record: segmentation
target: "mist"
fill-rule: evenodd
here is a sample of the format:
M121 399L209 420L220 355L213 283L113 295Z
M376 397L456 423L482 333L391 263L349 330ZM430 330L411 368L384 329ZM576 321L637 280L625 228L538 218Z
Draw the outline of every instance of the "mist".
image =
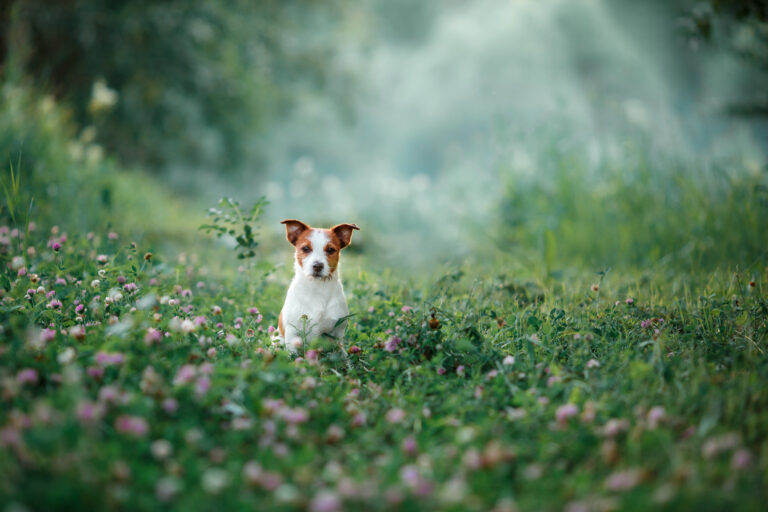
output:
M553 147L564 145L577 150L595 169L591 179L600 184L599 162L623 165L626 141L640 139L656 154L665 154L682 161L706 162L737 155L759 167L765 159L751 125L722 116L721 103L735 85L732 77L744 71L726 55L691 53L680 40L671 10L650 2L645 9L598 0L532 2L481 0L430 4L417 12L397 8L394 20L373 9L379 15L365 23L351 15L355 28L342 33L335 65L343 72L323 89L305 90L289 115L270 128L259 142L265 153L263 171L245 177L236 194L242 197L265 195L270 201L267 226L274 226L281 218L298 218L314 225L356 221L362 228L358 241L379 248L386 259L421 264L437 259L460 259L492 238L505 185L548 181ZM337 97L348 90L341 108Z

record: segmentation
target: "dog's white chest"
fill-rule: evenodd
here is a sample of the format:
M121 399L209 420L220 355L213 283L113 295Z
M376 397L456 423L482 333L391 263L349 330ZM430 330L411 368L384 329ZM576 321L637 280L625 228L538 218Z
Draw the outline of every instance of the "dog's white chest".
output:
M316 280L309 280L300 275L295 277L288 290L283 311L283 320L286 330L286 338L290 338L288 333L291 332L298 336L312 339L324 334L336 334L338 321L348 315L348 310L341 282L337 278L326 281Z

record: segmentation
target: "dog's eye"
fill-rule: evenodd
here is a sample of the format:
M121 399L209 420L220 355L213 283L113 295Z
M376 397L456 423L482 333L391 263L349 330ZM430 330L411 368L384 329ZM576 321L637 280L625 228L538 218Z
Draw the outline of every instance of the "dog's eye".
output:
M331 254L335 253L336 251L337 250L332 247L328 247L326 250L326 253L330 255Z
M302 250L305 253L309 253L311 252L311 248L308 246L304 246L303 245Z

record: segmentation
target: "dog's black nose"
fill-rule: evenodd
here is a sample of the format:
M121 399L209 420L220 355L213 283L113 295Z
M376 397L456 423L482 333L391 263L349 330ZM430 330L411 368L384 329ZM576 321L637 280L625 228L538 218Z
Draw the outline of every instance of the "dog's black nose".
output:
M320 273L323 269L324 268L324 264L320 262L315 262L312 267L314 272L316 273Z

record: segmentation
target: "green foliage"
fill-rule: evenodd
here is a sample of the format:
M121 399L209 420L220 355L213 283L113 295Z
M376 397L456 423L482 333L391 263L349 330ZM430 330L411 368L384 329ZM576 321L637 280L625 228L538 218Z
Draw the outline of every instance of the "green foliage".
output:
M166 188L139 172L128 173L104 155L104 148L95 141L96 131L91 127L79 132L71 121L71 112L60 105L51 97L19 84L5 82L0 85L0 153L5 160L0 166L0 180L3 190L0 220L24 231L28 220L51 226L57 225L63 230L73 229L85 232L110 225L115 229L153 241L176 242L182 239L189 240L200 219L189 212L193 209L172 196Z
M290 91L323 78L329 67L328 53L319 40L305 41L301 23L317 17L333 20L332 2L308 2L301 0L274 2L235 1L226 3L195 1L80 0L64 3L54 0L16 0L0 9L0 23L8 29L0 37L11 53L0 58L18 63L26 74L72 106L77 125L97 127L96 141L124 162L151 168L185 167L231 169L252 155L253 141L267 120L284 109L291 99Z
M502 170L506 188L504 200L499 204L499 247L516 247L523 252L535 247L551 270L556 262L560 269L579 263L591 266L637 267L659 264L671 265L677 268L709 268L738 264L745 268L758 264L765 255L765 220L768 216L768 171L748 162L702 160L689 162L643 147L639 136L634 144L627 143L619 157L596 164L589 163L581 149L553 142L545 158L540 159L536 180L521 179L513 166Z
M261 197L244 215L241 210L239 202L229 198L222 198L218 206L224 209L211 208L207 214L212 223L202 225L199 229L209 233L213 230L218 238L227 235L234 239L238 259L248 259L256 256L255 250L258 245L255 235L258 228L255 224L261 216L264 208L268 203L265 197Z
M751 67L752 72L738 79L738 97L728 98L727 111L733 115L763 118L768 117L768 99L763 92L768 86L768 6L764 0L709 0L701 2L682 2L685 6L680 21L682 31L692 47L709 46L730 53Z
M344 339L314 339L294 355L272 341L289 274L272 268L261 278L233 269L216 247L199 254L185 238L201 223L154 180L124 170L104 156L101 144L146 122L151 134L162 134L159 118L120 110L131 95L131 68L117 63L100 83L92 64L83 67L88 94L74 99L75 113L21 86L4 83L0 105L0 154L5 154L0 239L0 504L39 510L85 508L94 509L466 510L659 509L761 510L768 498L764 479L768 468L768 310L764 219L768 218L765 171L745 161L682 163L647 146L625 148L618 159L593 165L581 151L554 143L537 169L545 179L513 182L515 168L504 174L506 191L497 228L500 253L494 262L478 251L460 267L415 278L344 250L345 287L351 310ZM251 261L267 247L256 227L266 202L262 199L244 213L236 201L224 199L202 230L233 238L238 258ZM181 4L114 3L128 22L117 36L167 49L175 62L196 63L172 52L190 50L184 35L177 49L155 42L148 30L189 25L187 14L168 20ZM80 35L72 51L104 60L117 43L106 38L103 54L88 40L106 3L84 2L71 14ZM115 110L90 111L95 128L78 126L95 84L103 101L120 82ZM195 92L169 84L179 69L155 80L151 93L166 87L196 105ZM60 27L59 8L23 12L19 16L29 28L49 16ZM167 141L143 139L155 156L137 155L137 161L163 162ZM222 28L236 22L222 8L193 3L188 13L223 15ZM204 59L226 58L228 52L211 42ZM49 32L29 36L61 40L64 36ZM105 28L114 25L110 9L103 11ZM187 133L188 112L175 119ZM283 9L267 2L253 9Z
M344 340L317 340L295 355L272 343L266 326L275 324L286 280L262 283L256 296L249 280L222 275L190 255L183 262L159 252L146 259L144 241L129 245L119 237L48 234L46 229L31 230L23 246L3 227L0 248L0 473L4 475L0 501L42 510L72 507L158 509L173 506L186 509L317 509L322 502L354 509L483 509L514 505L524 509L556 509L604 502L621 509L760 508L767 498L765 485L768 395L760 384L768 377L768 282L764 274L716 274L638 275L601 272L599 295L590 288L593 272L531 292L515 278L470 266L408 284L358 259L349 260L345 283L352 313Z
M16 216L19 206L16 201L19 196L20 198L20 179L18 170L14 170L13 163L9 163L10 169L7 184L5 178L0 184L2 187L5 200L5 204L0 206L0 215L4 214L3 210L7 210L7 215L9 215L13 224L17 224Z
M85 227L86 217L97 216L109 207L108 202L111 195L108 183L113 170L103 156L103 149L92 141L92 135L86 132L77 138L67 118L66 110L59 108L50 96L39 95L21 86L5 82L0 91L0 152L3 156L3 184L7 191L2 216L12 221L15 226L22 228L26 218L20 217L34 201L35 215L39 220L56 218L67 224ZM79 208L71 208L74 199L79 202ZM81 193L86 186L91 191L86 194Z

